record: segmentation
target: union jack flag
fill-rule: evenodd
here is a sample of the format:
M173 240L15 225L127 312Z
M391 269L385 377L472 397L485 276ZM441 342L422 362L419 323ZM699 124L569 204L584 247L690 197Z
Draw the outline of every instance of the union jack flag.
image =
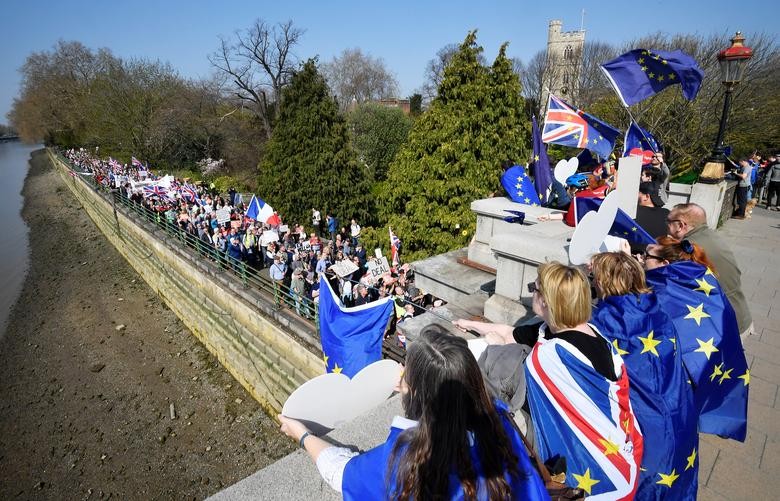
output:
M611 381L597 372L587 358L571 344L560 338L545 339L543 323L538 342L525 362L529 402L533 421L536 425L537 448L544 462L557 456L566 458L567 469L565 483L570 486L583 489L590 499L628 500L633 498L636 491L643 451L643 438L629 400L629 379L621 359L613 349L612 361L618 380Z
M137 167L142 170L144 170L144 167L142 163L136 157L132 156L131 159L131 164L136 167Z
M197 192L191 185L185 184L181 186L179 191L184 198L191 203L199 203L199 198Z
M143 188L144 196L147 197L155 196L160 198L164 197L168 194L168 190L162 186L156 185L152 185L150 186L146 186Z
M602 158L608 158L613 149L616 138L621 134L619 130L593 116L571 106L551 93L549 96L542 137L543 142L578 148L584 148L596 153Z
M400 259L399 252L401 245L401 241L394 233L390 228L389 230L390 243L391 263L392 266L396 266L400 263Z

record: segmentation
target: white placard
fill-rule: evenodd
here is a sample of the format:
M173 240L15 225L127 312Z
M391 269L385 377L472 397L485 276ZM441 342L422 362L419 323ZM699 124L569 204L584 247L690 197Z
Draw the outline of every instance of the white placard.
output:
M216 211L216 216L218 223L223 224L229 221L230 221L230 214L231 212L229 208L221 208Z
M349 260L341 260L343 261L338 261L329 268L337 275L342 278L351 274L358 270L358 266Z
M642 157L636 156L622 157L618 162L617 181L617 186L616 190L618 201L618 207L628 214L632 219L636 217L636 211L638 203L638 196L639 186L641 179Z
M290 230L289 229L288 225L280 225L278 229L279 232L282 233L286 233Z
M380 259L372 260L368 260L367 265L368 271L371 277L375 279L385 274L386 273L390 273L390 267L386 257L382 256Z
M343 424L380 404L390 396L399 380L401 369L399 364L391 360L381 360L364 368L351 379L343 374L330 373L318 376L306 382L293 392L284 404L282 411L282 415L303 421L309 429L318 434L331 430Z
M597 211L590 211L578 222L569 246L569 259L572 264L579 265L588 263L592 255L601 251L603 243L608 234L617 214L617 192L612 192L606 197Z
M381 248L375 248L375 256L377 259L381 259L382 257L382 252Z

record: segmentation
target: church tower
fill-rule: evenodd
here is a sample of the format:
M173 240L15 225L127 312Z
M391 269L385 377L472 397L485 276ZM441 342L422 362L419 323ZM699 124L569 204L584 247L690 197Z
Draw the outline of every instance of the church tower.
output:
M544 86L555 95L575 105L572 101L576 101L579 76L582 69L582 56L585 39L585 29L566 32L562 31L562 23L559 19L549 21L547 48L547 61L544 78ZM547 91L545 91L543 105L546 109L547 97Z

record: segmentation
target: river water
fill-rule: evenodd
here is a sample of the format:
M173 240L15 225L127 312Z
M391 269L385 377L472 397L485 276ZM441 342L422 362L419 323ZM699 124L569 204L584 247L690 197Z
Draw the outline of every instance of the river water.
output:
M10 311L20 293L29 264L28 229L21 216L23 197L21 193L29 165L30 153L41 147L37 145L27 145L17 141L0 142L0 285L0 336L4 336Z

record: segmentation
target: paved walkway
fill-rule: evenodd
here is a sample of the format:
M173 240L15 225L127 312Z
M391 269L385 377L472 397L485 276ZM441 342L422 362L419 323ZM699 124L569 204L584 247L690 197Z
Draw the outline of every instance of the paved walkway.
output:
M720 231L736 255L741 269L743 290L749 302L755 326L755 334L743 342L750 370L750 385L747 438L744 444L708 435L700 434L699 500L733 500L774 499L780 496L780 399L777 394L780 381L780 271L780 212L772 212L756 207L750 220L729 220Z

